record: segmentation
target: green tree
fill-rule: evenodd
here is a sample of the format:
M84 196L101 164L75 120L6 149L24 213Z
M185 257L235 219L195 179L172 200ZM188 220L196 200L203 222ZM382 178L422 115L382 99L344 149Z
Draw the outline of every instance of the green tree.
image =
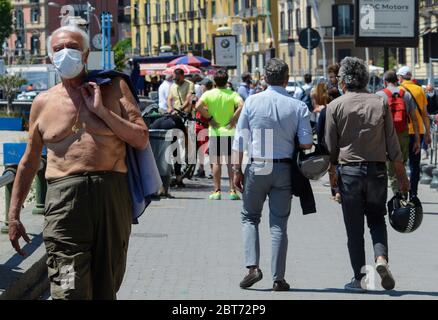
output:
M2 51L2 45L5 39L8 38L13 31L12 25L13 23L13 19L12 12L13 8L10 0L0 0L0 51Z
M126 60L125 57L126 53L131 49L131 41L130 37L125 39L121 40L115 45L113 49L114 51L114 57L116 70L121 71L124 69Z
M7 114L10 115L12 110L12 104L17 92L22 85L26 84L26 79L22 78L20 74L6 74L1 76L0 77L0 87L3 91L4 96L6 96L7 102Z

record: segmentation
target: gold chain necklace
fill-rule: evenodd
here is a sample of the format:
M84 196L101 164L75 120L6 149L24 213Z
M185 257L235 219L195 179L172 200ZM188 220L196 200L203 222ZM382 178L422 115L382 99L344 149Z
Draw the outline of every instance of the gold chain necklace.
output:
M76 119L74 125L72 126L72 130L76 135L81 129L85 129L85 123L82 123L81 126L78 125L79 117L82 105L83 104L80 104L76 117Z

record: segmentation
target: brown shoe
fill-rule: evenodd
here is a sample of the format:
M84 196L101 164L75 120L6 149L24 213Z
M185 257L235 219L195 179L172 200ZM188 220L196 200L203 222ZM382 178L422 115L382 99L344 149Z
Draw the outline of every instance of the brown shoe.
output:
M281 280L279 281L275 281L273 285L273 291L288 291L290 290L290 286L285 280Z
M244 289L247 288L251 287L253 285L257 282L261 280L263 277L262 271L260 269L256 269L256 271L251 273L251 272L247 274L244 278L240 283L240 287Z

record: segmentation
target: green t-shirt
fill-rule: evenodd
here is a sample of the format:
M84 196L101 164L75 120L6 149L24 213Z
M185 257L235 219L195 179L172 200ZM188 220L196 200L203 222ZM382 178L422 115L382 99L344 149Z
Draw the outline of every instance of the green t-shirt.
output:
M233 116L238 105L242 100L239 94L229 89L221 89L217 88L208 91L203 94L200 99L208 108L208 111L211 117L219 124L218 128L209 127L209 136L234 136L235 132L235 129L227 129L226 127L229 123Z

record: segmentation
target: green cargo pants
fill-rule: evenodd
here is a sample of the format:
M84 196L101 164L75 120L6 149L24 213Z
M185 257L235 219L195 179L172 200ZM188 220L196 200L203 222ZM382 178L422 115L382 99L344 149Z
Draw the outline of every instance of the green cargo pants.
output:
M403 157L403 163L406 165L408 159L409 153L409 135L407 129L406 131L402 133L398 133L397 135ZM388 177L389 183L394 194L400 191L399 186L395 173L395 168L393 162L389 162L387 163L388 171Z
M121 285L125 271L127 252L132 220L131 213L131 199L125 174L113 172L89 172L49 181L45 206L45 217L43 235L48 257L47 262L52 299L116 299L116 294Z

